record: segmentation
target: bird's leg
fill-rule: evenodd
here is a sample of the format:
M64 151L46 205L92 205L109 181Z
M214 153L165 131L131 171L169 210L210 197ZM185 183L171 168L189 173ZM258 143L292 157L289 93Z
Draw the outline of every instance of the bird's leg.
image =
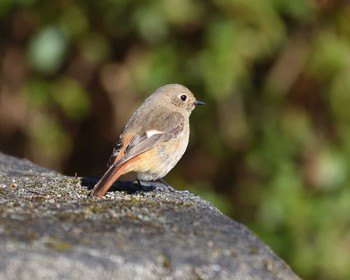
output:
M161 178L159 178L158 181L160 181L169 191L176 192L176 189L175 189L163 179ZM147 186L148 185L144 186L142 185L140 180L136 179L136 181L140 189L141 189Z
M176 190L162 178L157 179L162 182L170 191L175 192L176 192Z

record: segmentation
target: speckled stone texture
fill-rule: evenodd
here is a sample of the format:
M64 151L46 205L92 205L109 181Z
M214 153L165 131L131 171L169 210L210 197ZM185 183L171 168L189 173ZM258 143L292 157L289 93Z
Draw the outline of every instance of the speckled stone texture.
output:
M144 183L142 187L128 183L118 183L103 199L91 199L87 195L98 179L68 177L35 165L28 161L15 158L0 153L0 279L182 279L299 279L285 263L244 226L225 216L208 202L197 196L186 191L174 191L160 183Z

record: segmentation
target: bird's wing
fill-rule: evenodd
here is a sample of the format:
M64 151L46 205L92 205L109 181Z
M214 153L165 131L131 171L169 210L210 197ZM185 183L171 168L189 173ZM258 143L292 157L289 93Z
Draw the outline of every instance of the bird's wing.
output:
M148 118L144 119L140 122L129 125L127 124L122 133L114 149L108 164L108 166L115 163L120 164L150 149L160 143L169 141L174 138L182 132L184 128L185 119L179 112L167 112L167 110L162 110L158 108L158 109L151 113Z

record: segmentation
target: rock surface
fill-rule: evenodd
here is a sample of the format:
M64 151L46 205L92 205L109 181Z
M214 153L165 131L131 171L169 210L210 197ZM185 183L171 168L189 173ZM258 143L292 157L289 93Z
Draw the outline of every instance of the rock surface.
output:
M0 153L0 279L240 279L299 279L284 262L280 259L250 231L244 226L225 216L208 202L186 191L174 191L159 183L147 183L141 187L128 183L116 186L103 199L92 199L86 196L97 180L92 178L80 178L68 177L35 165L25 160L20 160Z

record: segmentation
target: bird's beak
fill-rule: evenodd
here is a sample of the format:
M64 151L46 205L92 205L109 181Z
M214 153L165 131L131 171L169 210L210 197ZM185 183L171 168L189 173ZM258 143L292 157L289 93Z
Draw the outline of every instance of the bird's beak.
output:
M205 105L206 103L202 101L196 100L195 100L194 104L197 105Z

